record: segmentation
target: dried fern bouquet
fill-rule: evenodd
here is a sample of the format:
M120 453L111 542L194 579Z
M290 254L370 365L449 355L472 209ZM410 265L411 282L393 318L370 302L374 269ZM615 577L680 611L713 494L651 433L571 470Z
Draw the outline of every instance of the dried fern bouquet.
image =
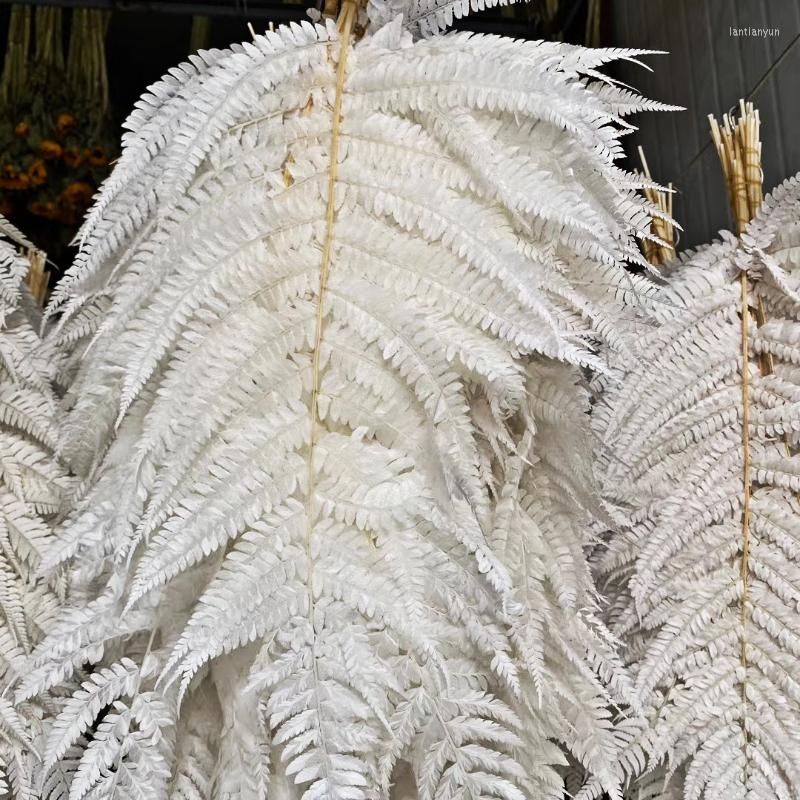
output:
M651 290L648 279L624 269L643 262L635 238L648 235L652 208L638 190L647 182L617 166L628 113L668 107L644 100L602 76L603 63L639 54L442 31L468 4L427 0L391 0L360 8L347 0L335 21L284 27L227 50L198 53L152 86L128 119L123 154L85 222L80 255L50 304L67 392L58 452L82 483L40 573L68 579L69 601L13 683L22 712L46 700L53 718L36 725L34 767L10 771L16 797L46 796L49 800L378 800L561 799L572 776L589 777L612 798L620 798L628 720L615 712L631 691L603 621L585 552L601 507L592 477L587 376L627 353L637 301Z

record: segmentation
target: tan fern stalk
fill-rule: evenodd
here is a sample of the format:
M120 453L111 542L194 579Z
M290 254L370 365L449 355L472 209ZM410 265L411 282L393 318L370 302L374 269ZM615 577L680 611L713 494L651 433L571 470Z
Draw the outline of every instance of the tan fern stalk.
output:
M759 114L752 103L740 100L740 118L735 123L728 113L724 115L721 129L713 115L709 116L712 137L723 169L737 232L740 236L761 207L763 195L761 162L760 121ZM750 361L749 344L750 330L749 278L746 271L742 271L739 278L741 287L741 376L742 410L743 484L742 539L740 572L742 584L741 617L742 634L740 658L744 676L741 689L743 706L747 705L746 673L748 666L746 633L751 533L750 527L752 487L750 433ZM762 377L772 372L771 353L759 360ZM760 326L765 322L763 303L759 297L755 323Z
M325 317L325 303L336 219L336 192L339 157L339 145L342 117L342 104L348 56L351 46L350 39L357 14L357 6L355 0L345 0L336 23L340 37L331 133L330 164L326 203L325 233L320 266L318 301L316 312L314 345L312 359L312 386L309 408L310 439L307 456L307 484L309 488L306 499L307 523L305 534L305 549L310 567L308 586L308 608L315 609L313 560L312 553L313 525L316 497L313 489L316 476L315 456L320 432L320 415L319 402L321 383L321 356ZM316 643L312 643L316 670Z

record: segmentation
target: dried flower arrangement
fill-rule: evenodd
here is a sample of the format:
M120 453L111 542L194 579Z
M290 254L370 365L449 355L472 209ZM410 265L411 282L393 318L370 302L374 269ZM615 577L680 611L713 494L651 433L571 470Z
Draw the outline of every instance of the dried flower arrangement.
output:
M77 10L72 14L68 56L64 58L61 9L42 7L32 13L29 7L15 6L11 14L8 43L0 87L4 113L0 120L0 213L27 230L35 232L37 241L50 252L57 251L69 242L87 209L98 186L107 175L117 146L109 124L108 83L106 73L104 41L109 15L97 11Z

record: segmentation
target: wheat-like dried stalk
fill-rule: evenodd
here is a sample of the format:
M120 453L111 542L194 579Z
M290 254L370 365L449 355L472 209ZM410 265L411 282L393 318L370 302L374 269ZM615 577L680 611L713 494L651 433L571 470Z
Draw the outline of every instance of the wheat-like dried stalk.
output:
M48 291L49 276L45 268L46 262L46 255L43 251L35 249L30 249L27 255L30 265L25 281L33 297L40 306L44 306Z
M761 207L763 196L763 177L761 167L760 119L758 111L751 102L739 101L740 116L737 122L730 114L723 115L723 123L721 127L713 115L709 116L712 137L720 159L725 177L737 232L741 234L745 227Z
M672 217L673 206L672 202L673 188L672 183L668 183L668 191L659 190L652 187L643 188L643 192L647 200L670 218L666 219L654 215L651 219L651 233L661 240L663 244L647 239L643 239L643 248L645 257L649 263L655 266L662 266L669 262L674 256L675 232ZM638 147L638 151L645 177L650 181L653 180L642 148Z

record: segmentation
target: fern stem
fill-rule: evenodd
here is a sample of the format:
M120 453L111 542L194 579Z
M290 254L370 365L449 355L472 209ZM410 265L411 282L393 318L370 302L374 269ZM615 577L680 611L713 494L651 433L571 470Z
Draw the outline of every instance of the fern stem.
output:
M330 144L330 167L327 190L325 235L321 259L314 343L311 366L312 384L309 406L309 442L307 456L305 553L307 566L307 590L309 618L311 622L311 662L315 686L319 686L320 681L317 662L314 589L314 563L311 544L316 512L314 498L315 481L314 460L319 424L319 407L321 346L325 319L325 298L327 291L334 229L336 218L336 188L338 169L339 137L341 124L342 102L350 38L355 16L355 0L345 0L337 25L339 32L339 58L337 66L335 92ZM315 691L317 726L321 728L322 711L319 691ZM327 774L329 763L325 735L320 736L320 746L325 754L325 771Z
M311 362L312 380L311 396L309 406L309 444L307 458L306 517L307 517L306 546L310 562L310 541L313 528L314 496L314 459L319 423L319 409L321 345L324 331L325 312L324 308L329 276L334 227L336 219L335 211L339 140L343 91L350 35L354 19L354 0L346 0L338 25L340 33L340 49L337 70L330 147L330 166L327 191L326 224L321 261L315 328L315 336ZM311 575L309 575L309 591L313 596Z
M749 426L750 411L749 350L749 328L750 312L748 300L748 279L746 271L740 274L741 296L741 354L742 358L741 375L742 407L743 489L742 534L742 550L740 572L742 584L741 619L742 633L740 658L742 666L746 671L748 665L746 647L747 600L749 577L750 526L751 496L752 492ZM745 702L746 681L742 681L743 702Z

